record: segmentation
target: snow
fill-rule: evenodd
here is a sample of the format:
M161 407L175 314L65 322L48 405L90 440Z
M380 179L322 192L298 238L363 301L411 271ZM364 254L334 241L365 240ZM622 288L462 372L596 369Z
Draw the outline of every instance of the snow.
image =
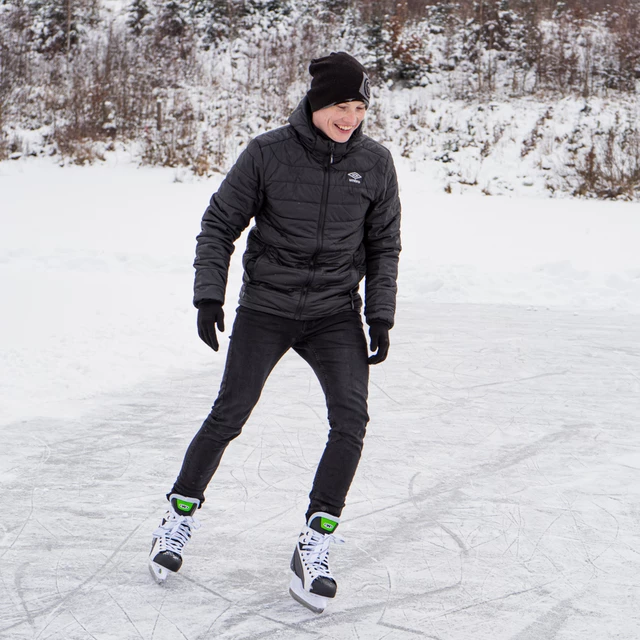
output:
M475 195L445 196L432 192L420 170L402 175L402 196L408 195L403 223L403 259L400 298L410 300L425 293L436 302L496 303L595 309L613 309L638 313L640 309L640 259L637 246L640 225L638 204L540 198L495 198Z
M0 286L3 312L0 316L0 476L5 514L0 521L0 638L284 639L288 638L490 640L581 640L585 637L634 640L640 637L640 483L640 256L640 204L557 199L444 194L430 164L397 158L403 204L403 244L397 318L389 360L371 370L370 424L363 457L340 528L348 543L332 551L332 564L339 581L339 597L321 617L310 613L287 596L288 563L327 430L322 392L305 362L290 354L277 366L243 435L231 445L212 484L181 573L162 589L152 582L145 565L151 536L187 445L215 398L227 345L216 355L197 338L191 296L193 251L201 214L221 177L198 181L177 170L135 168L126 156L111 154L102 166L60 168L36 159L0 164ZM239 284L241 243L232 264L226 308L230 328Z
M453 100L445 96L434 95L438 86L405 90L379 90L368 126L375 136L391 146L397 156L409 159L429 173L434 183L455 193L541 197L567 197L582 187L593 196L594 185L589 186L580 175L586 166L587 154L593 150L598 159L600 180L596 181L601 189L608 178L611 193L623 183L622 175L630 176L639 154L629 146L630 131L635 131L638 107L636 99L568 98L558 99L522 98L490 102ZM605 160L609 142L612 146L610 160ZM637 181L631 180L634 185L626 197L636 199L632 193Z

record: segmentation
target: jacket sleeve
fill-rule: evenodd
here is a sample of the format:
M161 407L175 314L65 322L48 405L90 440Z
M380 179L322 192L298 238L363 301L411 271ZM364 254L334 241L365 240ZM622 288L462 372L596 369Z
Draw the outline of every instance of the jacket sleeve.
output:
M365 303L365 317L368 324L377 321L384 322L391 328L394 323L397 287L398 264L401 247L400 226L401 210L396 173L391 154L389 154L385 171L381 193L368 212L365 221L365 235L364 239L366 254Z
M252 140L233 166L212 198L203 216L200 233L197 237L196 255L194 264L195 270L194 297L193 302L196 307L204 300L212 300L224 303L230 261L235 242L262 206L263 196L263 171L261 149L256 141Z

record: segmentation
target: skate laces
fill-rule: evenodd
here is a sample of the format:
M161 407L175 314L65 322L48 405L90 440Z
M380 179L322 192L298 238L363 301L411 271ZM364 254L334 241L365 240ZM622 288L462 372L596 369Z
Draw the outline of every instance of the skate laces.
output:
M154 532L153 536L159 538L161 551L170 551L180 556L184 546L190 539L192 530L196 530L200 528L200 522L195 518L191 516L182 516L171 511L161 525Z
M319 577L325 577L334 580L328 565L329 548L331 544L344 544L345 539L338 534L322 534L308 527L302 533L299 541L301 554L306 562L307 565L313 574L312 579Z

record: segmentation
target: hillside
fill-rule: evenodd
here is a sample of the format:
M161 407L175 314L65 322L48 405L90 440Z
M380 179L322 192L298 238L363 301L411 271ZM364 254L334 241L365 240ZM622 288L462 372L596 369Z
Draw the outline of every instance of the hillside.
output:
M133 0L129 3L112 0L4 0L0 6L0 159L48 155L61 165L98 162L111 152L127 150L142 164L188 168L199 176L226 171L250 137L283 123L306 89L308 60L331 50L347 50L363 61L372 72L374 97L366 131L424 170L448 192L475 191L491 195L526 192L636 200L640 184L640 137L637 124L637 85L640 74L640 4L637 0L554 2L547 0L462 0L458 2L311 0Z

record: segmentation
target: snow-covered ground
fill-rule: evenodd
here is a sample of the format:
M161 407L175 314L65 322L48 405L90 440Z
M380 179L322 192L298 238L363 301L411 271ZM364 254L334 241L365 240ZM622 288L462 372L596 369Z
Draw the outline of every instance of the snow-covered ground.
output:
M105 166L61 169L40 161L0 163L0 479L4 508L0 524L0 638L76 639L285 638L491 640L576 640L585 638L636 640L640 635L640 431L640 204L446 195L427 165L398 162L404 209L399 308L389 361L372 369L370 424L364 455L340 528L348 543L332 552L340 597L322 617L310 613L287 596L288 564L326 432L322 392L306 364L292 354L279 363L243 436L231 445L213 482L182 572L163 589L152 583L145 566L150 538L186 447L215 397L225 354L211 352L197 337L191 298L193 249L201 215L219 180L195 181L174 170L140 169L113 154ZM226 311L231 326L239 280L240 247L233 262Z

